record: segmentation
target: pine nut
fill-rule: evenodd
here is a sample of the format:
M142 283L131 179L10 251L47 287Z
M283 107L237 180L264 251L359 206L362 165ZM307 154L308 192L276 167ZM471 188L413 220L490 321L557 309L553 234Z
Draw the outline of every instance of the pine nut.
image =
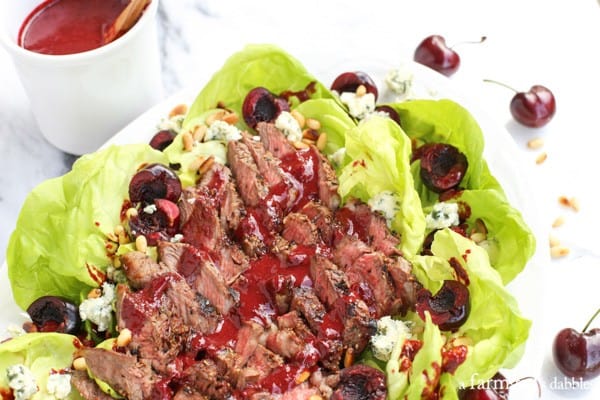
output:
M565 218L562 216L560 216L556 218L552 224L552 227L555 228L562 226L565 222Z
M146 252L147 248L147 239L142 235L138 236L137 236L135 240L135 244L136 250L142 252Z
M295 148L299 150L309 148L309 145L300 141L296 141L292 142L292 144Z
M116 257L113 260L113 267L117 269L121 267L122 265L120 258Z
M547 157L547 153L544 152L542 153L536 157L535 161L537 165L541 164L546 161Z
M577 212L580 211L580 204L578 199L574 197L571 197L570 200L570 205L573 210Z
M182 134L182 140L185 152L186 151L191 151L193 147L194 141L194 140L191 133L190 132L186 132Z
M236 124L239 120L239 117L237 113L233 112L227 112L222 118L223 121L231 125L232 125Z
M202 155L192 160L188 165L188 170L192 172L197 172L202 164L206 161L206 156Z
M119 238L115 234L114 232L108 232L106 235L107 238L112 242L118 243L119 242Z
M92 299L101 297L102 293L101 289L99 288L94 288L88 293L87 297L88 299Z
M203 161L198 170L199 170L200 174L204 174L210 170L214 164L215 161L214 156L211 155Z
M355 95L358 97L364 96L367 92L367 88L363 85L359 85L356 90Z
M296 378L295 381L297 384L301 384L301 383L306 381L310 376L310 372L305 370L306 371L301 372Z
M205 123L209 126L211 126L215 121L219 120L223 120L224 117L227 112L227 111L223 109L219 109L211 114L206 118Z
M305 139L314 140L318 139L319 133L318 131L313 129L307 128L308 129L304 129L302 133L302 137Z
M138 214L138 212L136 208L132 207L126 210L126 216L129 220L130 219L137 216Z
M312 129L318 131L320 128L321 130L321 125L320 121L317 120L312 118L308 118L307 120L306 118L306 124L307 128Z
M323 151L325 148L327 144L327 133L323 132L319 135L319 136L316 143L316 147L321 151Z
M188 106L185 104L177 104L169 113L169 118L173 118L173 117L186 114L188 110Z
M549 236L549 246L552 247L558 246L560 244L560 240L555 236L551 234Z
M298 123L301 129L303 129L305 125L306 121L305 117L298 111L296 110L292 110L290 113L292 116Z
M533 138L527 142L527 147L531 149L539 149L543 147L544 143L543 139L541 138Z
M345 368L352 366L354 362L354 352L352 348L348 348L344 356L344 362L343 360L344 366Z
M559 258L567 256L570 252L570 249L566 247L559 245L557 246L551 247L550 252L552 258Z
M200 125L196 125L190 130L193 140L197 142L203 141L205 134L207 130L207 126L202 124Z
M84 357L79 357L73 360L73 368L78 371L83 371L87 370L87 365L86 361Z
M484 233L480 232L475 232L470 235L470 239L474 242L476 243L480 243L486 240L486 236Z
M121 347L125 347L126 346L131 342L132 338L132 331L127 328L125 328L120 331L116 341L117 346Z
M476 232L480 232L486 234L488 233L488 231L484 221L479 218L478 217L475 221L475 230Z
M320 395L315 394L311 395L308 399L309 400L323 400L323 399Z

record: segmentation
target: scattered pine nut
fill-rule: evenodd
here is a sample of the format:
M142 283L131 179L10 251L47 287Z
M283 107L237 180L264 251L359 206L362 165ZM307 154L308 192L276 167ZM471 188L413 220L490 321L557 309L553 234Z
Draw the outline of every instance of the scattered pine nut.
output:
M236 124L239 120L239 117L237 113L233 112L227 112L222 118L223 121L231 125L232 125Z
M132 207L128 209L127 209L126 213L126 217L129 219L136 217L138 215L138 211L136 208Z
M307 120L306 118L306 124L307 128L312 129L318 131L320 128L321 130L321 125L320 121L317 120L312 118L308 118Z
M470 239L474 242L476 243L480 243L487 239L486 235L482 232L475 232L470 235Z
M299 150L309 148L309 145L300 141L296 141L292 142L292 144L295 148Z
M551 234L550 233L549 240L549 245L550 247L554 247L560 245L560 240L555 236Z
M325 148L327 144L327 134L324 132L322 132L319 136L316 143L316 147L321 151L323 151Z
M206 161L207 157L203 155L200 155L200 156L191 161L188 165L188 170L192 172L195 172L199 171L201 165Z
M191 133L189 132L184 132L182 135L182 140L185 152L186 151L191 151L193 147L194 141L194 140Z
M136 250L142 252L146 252L147 248L147 240L144 235L140 235L136 237L135 244Z
M209 171L212 167L215 161L214 156L211 155L203 161L201 165L199 166L198 171L201 173L199 174L204 174Z
M531 149L539 149L543 147L544 143L543 139L541 138L533 138L527 142L527 147Z
M125 347L126 346L131 342L132 338L132 331L127 328L125 328L120 331L116 341L117 346L121 347Z
M305 138L304 139L303 137L302 142L308 145L315 145L316 141L311 139Z
M311 395L308 399L309 400L323 400L323 399L320 395L315 394Z
M580 211L580 204L578 199L574 197L571 197L570 200L570 205L573 210L577 212Z
M303 371L296 377L295 382L298 384L300 384L306 381L310 376L310 372L305 370L306 371Z
M578 199L574 197L561 196L558 198L558 202L563 206L568 207L572 209L577 212L580 211L580 204Z
M364 96L367 92L367 88L363 85L359 85L356 90L355 95L358 97Z
M107 238L112 242L118 243L119 241L119 239L117 235L113 232L108 232L106 235Z
M77 357L79 358L74 359L73 364L73 368L78 371L83 371L87 370L87 364L85 358L81 357Z
M223 120L227 112L227 111L223 109L219 109L211 114L206 118L205 123L209 126L211 126L215 121L219 120Z
M475 221L475 232L479 232L487 235L488 231L486 226L483 220L479 218L478 217Z
M206 125L201 124L201 125L195 125L191 131L191 134L194 141L203 141L205 135L208 128Z
M292 116L298 123L301 129L303 129L305 125L306 121L306 120L303 114L296 110L292 110L290 113Z
M565 218L562 216L560 216L556 218L552 224L552 227L555 228L562 226L565 222Z
M550 252L552 258L559 258L567 256L570 252L570 249L566 247L559 245L551 247Z
M186 114L188 110L188 106L185 104L177 104L169 113L169 118L173 118L173 117Z
M305 139L316 141L319 135L319 133L318 131L313 129L307 128L308 129L304 129L302 133L302 137Z
M348 348L344 356L344 362L343 360L344 366L345 368L352 366L354 362L354 352L352 348Z
M119 268L123 265L122 264L120 258L116 257L113 260L113 267L118 269Z
M539 164L537 165L544 163L547 159L547 153L545 152L543 152L537 156L535 160L536 164Z
M101 297L102 293L101 289L99 288L93 288L93 289L89 291L87 297L88 299L92 299Z

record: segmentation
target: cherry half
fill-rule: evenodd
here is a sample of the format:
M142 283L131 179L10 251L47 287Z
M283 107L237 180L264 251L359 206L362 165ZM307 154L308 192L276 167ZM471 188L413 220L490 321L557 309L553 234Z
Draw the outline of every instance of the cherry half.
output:
M592 317L581 332L571 328L566 328L560 331L556 336L553 343L553 355L554 361L559 370L568 377L587 380L592 379L600 375L600 329L595 328L588 331L590 324L600 312L600 308Z
M413 160L420 159L420 176L425 186L436 193L441 193L454 188L458 187L465 175L468 167L468 162L466 156L456 147L448 144L438 143L427 143L416 149L413 155Z
M553 117L556 111L556 103L554 95L547 87L540 85L534 85L526 92L520 92L504 83L488 79L483 81L497 84L516 92L510 103L510 111L514 119L525 126L532 127L541 127L547 124Z
M242 107L242 113L244 120L249 127L254 128L260 122L273 122L279 115L283 111L289 111L290 109L289 104L285 98L276 95L263 87L257 87L249 91L244 100Z
M366 88L367 93L372 93L377 101L378 95L378 89L372 78L364 72L360 71L355 71L353 72L345 72L336 77L336 78L331 85L331 89L339 93L340 94L344 92L356 92L357 88L362 85Z
M432 320L442 331L453 331L457 329L465 323L469 315L470 309L470 296L468 288L462 283L456 280L445 280L438 292L434 295L428 290L424 288L417 292L416 309L419 316L424 320L426 310L430 313Z

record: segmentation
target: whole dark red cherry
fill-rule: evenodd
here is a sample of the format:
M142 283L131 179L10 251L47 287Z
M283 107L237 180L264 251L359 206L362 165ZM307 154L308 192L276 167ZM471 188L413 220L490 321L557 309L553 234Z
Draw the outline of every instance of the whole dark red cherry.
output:
M369 366L360 364L356 364L341 370L340 375L340 380L338 385L332 395L330 400L385 400L387 396L386 378L384 372Z
M457 52L447 46L445 38L439 35L432 35L425 38L416 48L414 54L414 61L427 66L440 73L446 76L451 76L457 71L460 65L460 57Z
M550 89L541 85L534 85L526 92L522 91L520 92L513 88L503 83L496 81L487 79L483 81L499 84L515 92L515 94L511 100L510 105L510 110L511 114L515 120L524 125L530 127L541 127L547 124L554 117L556 110L556 101L554 96Z
M279 115L283 111L289 111L290 109L289 104L285 98L277 96L264 87L256 87L247 94L242 105L242 113L244 120L248 126L254 129L259 122L273 122Z
M416 311L422 319L425 319L425 311L429 312L433 322L443 331L452 331L458 329L467 320L470 310L470 295L467 287L462 283L456 280L445 280L439 291L434 295L428 290L424 288L417 292Z
M438 143L427 143L416 149L413 155L413 160L419 159L421 161L420 166L420 176L425 186L436 193L442 193L454 188L458 187L465 175L468 167L468 162L465 155L454 146L448 144Z
M36 328L38 332L57 332L71 334L76 334L80 329L81 320L79 315L79 311L77 306L64 298L49 295L41 297L36 300L27 308L27 312Z
M338 93L349 92L356 92L357 88L362 85L367 89L367 93L372 93L377 101L378 95L378 89L372 78L367 73L360 71L355 71L351 72L345 72L336 77L330 88Z
M164 165L157 163L153 163L145 166L136 173L132 178L129 185L129 194L130 200L134 203L142 202L145 204L152 204L155 199L165 199L173 202L177 202L181 194L182 190L181 182L176 174L171 169Z
M583 330L579 332L571 328L562 329L556 336L553 343L553 357L556 365L562 373L571 378L588 380L597 377L600 373L600 329L595 328L588 331L589 326L600 311L599 309L586 325Z

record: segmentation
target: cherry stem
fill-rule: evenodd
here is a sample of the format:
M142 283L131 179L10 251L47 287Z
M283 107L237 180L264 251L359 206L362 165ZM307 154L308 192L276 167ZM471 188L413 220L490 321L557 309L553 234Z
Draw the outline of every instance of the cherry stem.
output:
M582 333L584 333L586 332L590 325L593 321L600 313L600 309L599 308L587 323L582 331Z
M493 83L504 87L515 92L516 94L518 91L516 89L506 84L495 80L489 79L483 79L483 81L489 83Z
M459 42L454 44L449 48L453 49L457 46L465 44L479 44L485 42L487 38L487 36L483 36L478 40L467 41Z
M524 377L512 382L508 384L508 387L510 387L516 384L526 380L533 380L536 382L538 390L538 398L541 398L541 386L539 381L534 377L528 376L530 377Z

